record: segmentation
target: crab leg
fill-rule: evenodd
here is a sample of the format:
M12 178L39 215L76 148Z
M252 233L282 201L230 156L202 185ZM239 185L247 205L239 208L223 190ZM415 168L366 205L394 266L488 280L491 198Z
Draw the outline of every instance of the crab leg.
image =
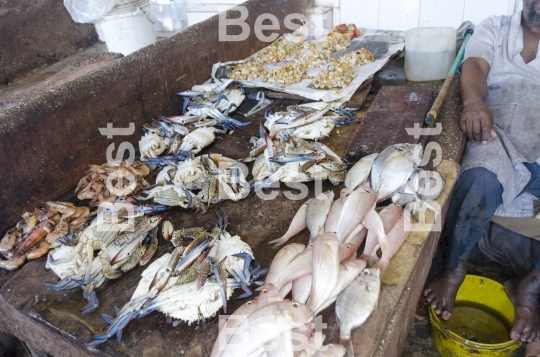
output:
M220 290L223 304L223 308L225 313L227 312L227 281L224 274L223 270L219 264L213 258L209 258L211 268L213 272Z

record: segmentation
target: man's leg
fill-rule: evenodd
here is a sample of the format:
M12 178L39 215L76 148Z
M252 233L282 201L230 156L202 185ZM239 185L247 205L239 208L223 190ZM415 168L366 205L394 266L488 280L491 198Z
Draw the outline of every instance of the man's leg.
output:
M444 269L433 277L427 285L424 291L424 295L438 314L445 320L450 319L452 310L457 292L462 283L467 271L467 259L473 247L480 240L496 209L502 202L502 187L495 174L484 168L474 168L464 172L459 179L454 190L446 219L445 231L449 244Z
M517 277L507 281L504 286L506 292L514 305L516 314L510 336L513 340L532 341L540 340L540 324L539 307L538 303L540 296L540 257L536 257L537 259L535 265L528 271L526 275ZM531 173L531 179L522 192L528 192L538 198L540 197L540 166L535 163L525 163L525 165ZM533 240L531 250L536 251L539 249L534 249L539 243Z
M531 342L540 339L540 318L538 308L538 300L540 296L540 259L534 268L533 266L526 275L522 277L517 277L506 281L504 285L505 291L513 303L515 308L515 314L514 323L509 337L514 340L519 340Z

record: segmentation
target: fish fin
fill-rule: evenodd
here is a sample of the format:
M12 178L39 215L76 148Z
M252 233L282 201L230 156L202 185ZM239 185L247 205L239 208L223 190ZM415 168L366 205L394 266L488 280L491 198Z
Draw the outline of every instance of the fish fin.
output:
M353 345L350 339L349 342L345 347L346 347L346 352L345 356L348 357L353 357L355 356L354 353Z

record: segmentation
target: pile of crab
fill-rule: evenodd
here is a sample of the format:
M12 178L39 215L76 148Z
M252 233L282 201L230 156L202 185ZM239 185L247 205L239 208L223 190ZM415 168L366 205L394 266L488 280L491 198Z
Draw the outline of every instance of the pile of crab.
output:
M181 116L164 116L144 125L143 129L145 133L139 142L139 146L142 162L151 165L161 165L188 159L199 152L214 141L216 133L223 134L249 124L235 119L228 116L242 103L245 97L242 86L238 85L232 79L193 86L191 90L178 93L184 100Z
M133 319L142 317L155 310L160 311L174 319L182 320L189 324L215 315L221 307L227 312L227 302L236 288L242 288L245 293L238 298L243 298L251 296L250 286L260 285L256 279L265 276L267 269L262 269L254 259L251 247L237 235L233 236L226 230L230 220L225 212L219 219L219 224L209 232L203 228L186 228L175 231L169 221L164 223L164 237L169 238L174 247L173 252L165 254L155 261L142 273L142 277L130 300L122 308L117 310L117 315L114 319L106 314L102 314L109 326L105 333L95 337L88 345L100 344L115 335L120 340L122 329Z
M91 215L89 207L78 207L69 202L47 202L43 205L35 209L34 212L27 212L22 215L23 220L19 221L15 226L8 230L3 238L0 242L0 268L8 270L13 270L18 268L24 264L25 260L31 260L39 258L47 253L51 244L61 237L71 233L79 232L84 226Z
M141 195L134 197L140 200L152 200L159 204L170 206L179 206L185 208L193 208L200 212L206 212L210 204L214 204L226 200L237 201L246 197L249 193L249 184L245 179L244 173L236 160L225 157L220 154L207 154L177 162L169 162L159 172L156 179L156 185L143 191Z
M118 197L130 195L149 185L145 178L150 172L150 168L139 161L135 161L131 163L124 161L116 162L112 161L101 165L91 165L88 174L83 177L79 182L75 191L78 199L81 200L91 199L90 204L105 202L114 202Z
M331 105L323 102L316 102L288 107L286 112L268 113L264 116L266 120L264 125L268 132L261 126L260 137L251 139L254 148L244 162L255 160L252 172L255 182L253 186L255 189L268 187L277 182L304 182L329 179L335 186L344 181L347 167L343 160L328 147L316 141L329 135L335 126L344 125L351 122L356 118L350 110L331 108Z
M100 209L95 219L81 232L68 235L57 240L51 245L51 250L45 267L52 270L60 279L57 283L45 283L46 286L56 291L64 291L79 288L83 289L83 297L88 300L88 305L82 309L82 313L88 313L94 310L100 305L95 293L95 289L102 285L109 279L115 279L138 265L144 265L150 261L156 251L158 246L157 227L161 220L162 216L149 216L122 218L111 209Z

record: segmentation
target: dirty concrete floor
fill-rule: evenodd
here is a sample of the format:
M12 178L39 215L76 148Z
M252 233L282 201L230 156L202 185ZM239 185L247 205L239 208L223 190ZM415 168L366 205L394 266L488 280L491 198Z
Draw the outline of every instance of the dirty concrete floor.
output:
M401 354L401 357L438 357L440 356L433 346L431 339L431 327L429 321L421 321L414 319ZM496 268L479 266L470 266L469 271L470 274L484 276L490 278L504 284L505 279L501 271ZM521 348L514 353L513 357L524 357L526 344L523 344Z

